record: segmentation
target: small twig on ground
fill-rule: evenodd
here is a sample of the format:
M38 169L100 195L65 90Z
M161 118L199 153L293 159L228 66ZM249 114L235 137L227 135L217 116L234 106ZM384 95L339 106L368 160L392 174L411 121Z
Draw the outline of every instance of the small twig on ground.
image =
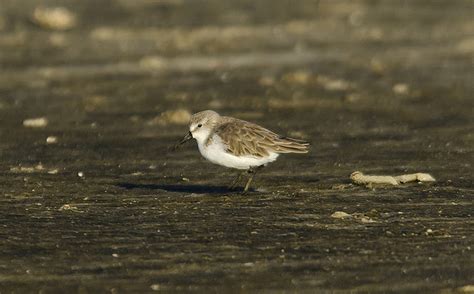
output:
M363 185L379 184L396 185L404 184L405 183L418 181L419 182L432 182L436 181L430 174L426 173L422 173L408 174L396 176L389 176L369 175L365 175L359 171L354 171L350 176L351 180L356 184Z

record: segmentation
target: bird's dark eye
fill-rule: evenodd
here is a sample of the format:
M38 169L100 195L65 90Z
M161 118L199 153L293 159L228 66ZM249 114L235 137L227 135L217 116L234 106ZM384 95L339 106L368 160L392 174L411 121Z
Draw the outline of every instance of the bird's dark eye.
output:
M198 127L201 128L202 126L202 124L198 124Z

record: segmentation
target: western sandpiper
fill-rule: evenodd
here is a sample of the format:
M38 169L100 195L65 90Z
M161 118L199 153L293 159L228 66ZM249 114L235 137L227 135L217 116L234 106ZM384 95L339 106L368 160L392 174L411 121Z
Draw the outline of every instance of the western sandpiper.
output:
M180 141L176 147L194 138L197 140L199 150L203 157L215 164L231 168L242 170L250 174L250 175L243 192L247 192L254 177L257 171L271 162L275 161L280 153L307 153L309 148L309 143L304 141L287 137L281 136L267 129L256 124L235 118L220 115L216 112L211 110L206 110L192 115L189 125L189 133ZM232 189L239 181L243 173L240 173L231 186Z

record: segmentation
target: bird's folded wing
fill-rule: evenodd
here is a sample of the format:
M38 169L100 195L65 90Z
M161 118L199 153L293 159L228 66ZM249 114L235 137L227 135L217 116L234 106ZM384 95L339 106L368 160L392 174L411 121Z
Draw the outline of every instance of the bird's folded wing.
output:
M264 157L268 156L270 152L281 153L307 153L309 144L305 142L289 138L282 137L271 131L255 124L243 121L232 121L234 122L225 123L219 126L215 131L227 148L227 152L237 156L245 156Z

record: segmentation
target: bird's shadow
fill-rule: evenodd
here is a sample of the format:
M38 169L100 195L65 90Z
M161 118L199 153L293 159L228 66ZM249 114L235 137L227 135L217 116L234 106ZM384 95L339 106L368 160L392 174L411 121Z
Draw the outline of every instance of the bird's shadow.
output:
M187 185L165 184L150 184L124 183L120 183L116 186L129 190L137 189L158 190L163 190L169 192L193 193L198 194L210 194L233 193L237 193L242 192L242 188L234 188L232 189L226 186L220 186L198 185ZM252 192L251 188L248 192Z

